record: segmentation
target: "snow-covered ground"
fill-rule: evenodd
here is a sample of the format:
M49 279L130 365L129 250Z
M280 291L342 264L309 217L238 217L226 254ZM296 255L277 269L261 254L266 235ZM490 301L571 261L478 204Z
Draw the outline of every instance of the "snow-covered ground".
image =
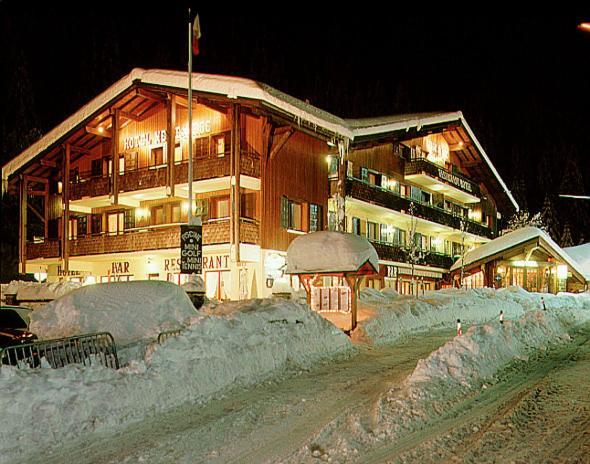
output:
M567 343L570 328L590 319L590 294L544 296L547 311L541 309L541 296L512 288L503 290L449 290L429 293L417 299L389 292L363 291L361 304L369 315L362 323L363 337L376 343L362 359L366 365L346 370L353 377L338 377L339 367L332 371L333 386L323 384L319 393L313 375L306 384L287 377L284 381L291 390L287 403L272 404L273 420L282 421L267 427L276 441L283 440L301 448L284 455L271 454L273 461L315 462L316 458L357 462L363 461L363 455L423 426L451 402L494 381L495 374L514 359L524 359L536 350L554 343ZM167 340L163 345L152 345L145 356L116 371L99 367L70 366L56 370L20 371L7 366L0 369L0 406L4 414L0 426L0 462L11 462L57 449L59 443L95 435L105 436L149 420L157 422L162 414L184 405L204 404L210 399L260 383L290 369L309 369L321 360L334 360L338 356L353 356L356 350L344 334L304 305L289 300L269 299L206 305L199 316L189 318L188 328L181 336ZM375 387L363 387L371 369L371 358L388 349L385 344L395 342L410 334L427 339L428 335L414 335L435 328L453 328L457 317L463 321L464 335L452 339L421 361L411 358L405 360L403 369L413 373L402 382L387 385L388 374L376 367ZM311 421L317 428L304 429L297 437L289 433L289 425L298 421L290 415L313 414L314 408L302 408L294 398L298 396L313 402L309 388L316 388L316 395L344 395L347 385L356 385L353 395L346 395L345 407L336 400L338 417ZM221 427L231 428L236 423L249 430L256 427L257 416L246 410L236 412L231 425L220 419ZM150 455L150 462L170 462L169 446ZM365 420L354 404L370 409L371 421ZM258 456L262 462L269 445L247 455ZM507 318L503 326L498 323L498 313L502 308ZM242 439L239 443L257 449L261 444ZM223 449L218 449L211 455L223 463ZM182 444L189 463L191 442ZM224 428L215 430L216 441L225 435ZM376 406L363 397L365 390Z
M12 281L9 283L0 285L1 302L5 302L6 295L11 294L16 296L18 300L30 302L46 302L55 299L81 287L82 283L72 282L63 282L45 283L21 281Z

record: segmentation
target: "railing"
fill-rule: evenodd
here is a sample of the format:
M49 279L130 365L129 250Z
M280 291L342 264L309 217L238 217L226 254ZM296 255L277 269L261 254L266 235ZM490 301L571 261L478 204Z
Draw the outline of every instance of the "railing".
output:
M465 226L465 231L478 236L493 238L493 233L489 228L481 224L459 216L455 215L450 211L403 196L389 190L368 183L355 178L348 178L346 184L346 195L365 202L378 205L391 210L409 212L410 203L414 203L415 216L437 223L445 225L457 230L461 230L461 220L463 219Z
M0 364L16 366L20 368L35 368L46 367L57 368L76 363L88 366L99 364L110 368L119 369L119 364L115 342L111 334L107 332L101 332L65 338L39 341L32 343L6 347L0 351Z
M157 341L158 344L161 344L167 340L167 339L179 336L182 332L182 329L176 329L172 330L164 331L158 334Z
M370 240L376 251L380 259L401 262L408 262L407 252L402 247L374 240ZM454 261L453 257L437 252L423 250L425 256L416 264L427 265L446 269L450 269Z
M180 224L162 224L158 225L128 229L122 233L110 235L106 233L95 234L78 237L69 241L69 256L78 256L135 251L145 251L158 249L175 248L180 247ZM230 221L228 217L220 219L212 219L203 223L203 245L230 243ZM60 240L46 240L44 243L27 243L27 259L48 258L56 258L60 256ZM245 218L240 218L240 239L241 243L260 244L260 226L257 220Z
M405 164L404 173L406 176L410 175L423 173L427 175L470 194L481 198L480 190L478 185L462 175L450 171L424 158L414 158Z

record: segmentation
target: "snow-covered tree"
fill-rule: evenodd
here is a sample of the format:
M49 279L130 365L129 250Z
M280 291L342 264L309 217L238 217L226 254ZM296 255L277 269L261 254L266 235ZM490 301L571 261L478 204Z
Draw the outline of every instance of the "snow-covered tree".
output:
M521 210L517 212L509 219L507 227L501 231L501 235L526 227L536 227L543 230L546 230L545 226L541 217L541 212L536 213L532 217L527 210Z
M540 212L540 217L542 222L544 226L544 230L548 233L553 240L558 241L560 232L559 228L559 224L557 218L557 213L554 206L553 201L550 195L546 194L543 206Z
M559 245L562 247L570 247L574 245L574 242L572 237L569 223L565 222L564 228L559 241Z
M403 249L406 255L406 258L411 266L411 281L412 293L414 292L415 286L415 266L421 262L422 262L427 253L421 246L417 239L417 231L416 233L417 220L415 216L415 206L414 202L410 202L409 210L408 211L410 215L410 227L408 233L408 239Z

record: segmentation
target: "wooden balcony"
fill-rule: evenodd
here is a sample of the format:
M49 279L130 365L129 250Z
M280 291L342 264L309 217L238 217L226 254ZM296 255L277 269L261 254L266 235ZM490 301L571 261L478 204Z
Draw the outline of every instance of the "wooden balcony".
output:
M415 216L427 220L450 227L457 230L461 229L461 217L455 215L448 211L429 204L424 203L401 196L393 192L374 185L369 184L358 179L352 178L348 178L346 184L346 195L355 199L368 203L377 205L392 210L408 213L410 205L413 202L415 206ZM473 221L464 218L465 231L474 235L490 238L494 238L492 230L480 223Z
M87 176L78 177L70 182L70 200L78 200L86 197L105 196L110 194L110 178L107 176Z
M478 185L463 175L450 171L423 158L415 158L405 164L404 173L406 178L415 176L414 182L419 182L420 175L430 179L439 185L444 184L450 186L463 192L477 200L481 198L481 193Z
M377 252L380 259L406 263L408 262L407 254L402 247L391 244L371 240L371 242ZM450 269L455 260L450 256L434 252L425 252L424 258L416 264L431 266L446 269Z
M82 236L69 242L70 256L79 256L114 253L155 250L159 249L176 248L180 247L180 226L176 224L151 227L146 229L131 230L117 235L109 235L105 234ZM203 226L203 245L230 243L230 222L228 218L206 222ZM60 258L60 242L55 240L39 243L27 243L27 260L42 258ZM242 218L240 229L240 242L245 243L260 244L258 221Z

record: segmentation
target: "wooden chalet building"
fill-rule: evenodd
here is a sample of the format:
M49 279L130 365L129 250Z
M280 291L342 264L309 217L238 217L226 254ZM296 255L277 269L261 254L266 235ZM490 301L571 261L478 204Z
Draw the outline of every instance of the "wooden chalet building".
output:
M296 234L325 229L345 230L368 237L380 255L380 276L365 284L378 287L391 286L405 293L409 292L410 267L404 250L410 228L415 227L415 240L425 253L413 272L425 289L440 285L460 251L462 235L468 250L496 236L498 217L519 208L460 112L405 115L363 120L344 120L257 82L236 77L193 74L194 102L193 134L195 211L202 216L204 241L203 275L209 296L225 300L268 296L275 281L299 283L283 274L287 247ZM2 187L20 196L19 249L21 272L46 274L49 282L64 279L97 282L143 279L160 279L183 283L179 270L179 225L187 221L188 197L187 77L185 72L135 69L2 167Z

